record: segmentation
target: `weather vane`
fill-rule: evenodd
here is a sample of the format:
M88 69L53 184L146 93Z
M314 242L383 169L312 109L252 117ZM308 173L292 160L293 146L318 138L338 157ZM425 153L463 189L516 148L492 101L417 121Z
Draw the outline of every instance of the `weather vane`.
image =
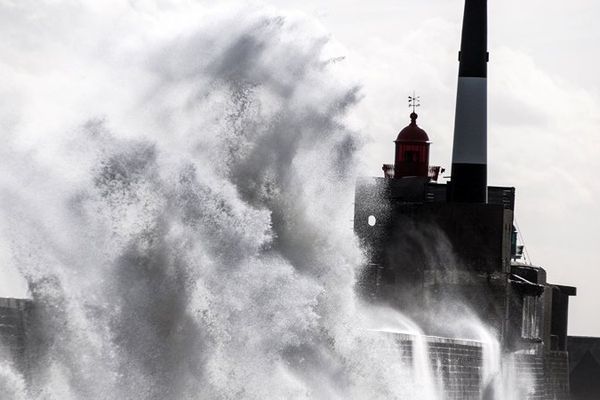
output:
M413 109L413 113L415 113L416 108L419 107L420 107L420 96L416 96L414 90L412 96L408 96L409 102L408 100L409 106L410 107L414 108Z

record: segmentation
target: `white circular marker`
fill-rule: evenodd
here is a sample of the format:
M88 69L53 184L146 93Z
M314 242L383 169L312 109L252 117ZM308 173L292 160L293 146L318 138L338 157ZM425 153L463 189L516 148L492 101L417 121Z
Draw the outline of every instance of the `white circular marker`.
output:
M376 222L376 220L375 216L371 215L368 218L368 224L371 226L375 226Z

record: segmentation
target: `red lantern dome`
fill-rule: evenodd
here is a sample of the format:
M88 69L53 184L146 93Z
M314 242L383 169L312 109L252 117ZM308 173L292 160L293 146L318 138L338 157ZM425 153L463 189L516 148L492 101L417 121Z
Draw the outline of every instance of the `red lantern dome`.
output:
M411 122L408 126L401 130L395 142L396 148L394 170L394 178L400 178L412 176L424 177L428 177L429 161L429 150L430 142L427 133L416 125L417 114L413 112L410 116Z

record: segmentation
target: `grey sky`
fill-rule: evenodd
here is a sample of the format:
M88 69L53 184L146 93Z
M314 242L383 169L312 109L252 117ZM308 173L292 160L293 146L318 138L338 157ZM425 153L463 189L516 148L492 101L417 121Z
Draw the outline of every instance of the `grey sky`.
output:
M489 2L489 45L490 49L489 84L490 184L515 186L517 190L516 217L533 263L547 268L551 282L578 286L579 293L571 302L570 334L600 335L600 297L597 287L600 276L600 256L598 252L600 217L598 171L600 167L600 76L599 29L600 3L586 0L563 2L555 0L503 0ZM368 132L372 140L364 154L364 175L379 175L381 162L392 162L393 149L392 142L398 130L408 123L407 95L415 88L422 97L419 122L433 141L432 162L449 167L458 62L457 58L463 2L459 0L398 1L386 0L363 1L331 0L326 2L311 0L302 1L270 0L270 4L307 13L319 20L346 49L346 62L362 75L364 100L354 116L358 127Z

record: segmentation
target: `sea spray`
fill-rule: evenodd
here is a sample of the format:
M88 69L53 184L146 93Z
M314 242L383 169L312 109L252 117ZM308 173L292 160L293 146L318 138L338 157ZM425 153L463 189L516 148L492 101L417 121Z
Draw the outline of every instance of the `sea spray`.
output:
M27 389L14 370L2 374L3 393L37 399L367 399L407 398L429 400L428 395L406 387L401 378L407 370L390 338L371 335L364 327L353 289L355 273L363 261L349 224L356 152L363 138L345 124L346 114L359 97L357 86L347 75L335 44L312 22L251 7L170 9L161 13L142 6L103 8L84 3L80 6L44 4L36 12L43 35L36 35L36 55L46 62L33 65L26 77L13 70L11 87L19 98L2 116L5 144L0 151L7 176L1 181L2 235L11 265L22 273L36 306L30 339L35 356ZM24 5L10 10L15 27L28 27L33 10ZM71 16L65 28L53 30L53 16ZM26 29L20 33L23 42L33 38ZM385 355L371 352L386 347Z
M408 387L413 396L429 400L436 400L443 399L443 387L440 376L436 376L431 360L428 342L421 328L412 320L398 311L387 307L370 305L363 307L363 323L374 333L391 335L389 337L397 336L396 340L403 340L411 343L410 358L411 362L407 364L408 370L404 375L405 380L404 385ZM402 354L400 356L407 357Z
M3 362L0 366L0 398L4 399L19 400L26 400L27 398L24 378L19 374L15 372L13 367L8 362Z
M346 118L361 94L338 45L316 24L304 18L254 7L177 5L160 11L145 5L104 7L84 2L80 5L41 4L29 9L27 3L6 11L22 43L35 43L26 55L34 61L23 74L18 67L24 60L12 60L1 84L15 104L0 115L5 143L0 152L5 173L0 182L2 211L1 238L5 268L21 271L36 305L32 321L31 343L35 358L26 388L24 377L7 364L0 366L0 394L17 399L392 399L439 400L439 377L434 377L423 332L397 311L372 309L358 301L354 292L355 275L364 261L350 225L356 158L364 137L349 126ZM412 361L406 362L394 336L381 333L389 321L391 331L414 335ZM55 17L70 15L63 27L54 26Z
M518 376L516 366L515 353L507 353L502 351L497 332L491 329L482 322L475 318L473 314L467 312L463 319L457 321L457 325L463 328L462 335L466 334L468 338L473 339L480 343L482 351L481 385L481 392L484 400L518 400L528 397L531 386L531 379L527 372L521 369Z

